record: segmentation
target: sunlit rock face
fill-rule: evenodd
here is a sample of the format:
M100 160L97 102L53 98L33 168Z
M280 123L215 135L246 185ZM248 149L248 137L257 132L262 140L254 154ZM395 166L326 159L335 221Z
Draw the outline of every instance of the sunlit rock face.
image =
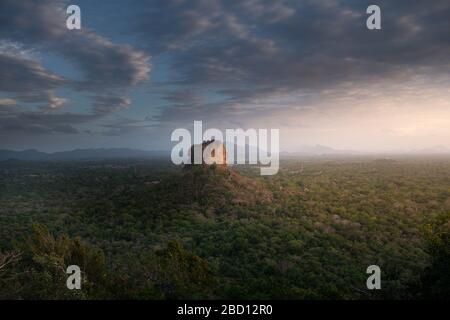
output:
M205 165L210 165L214 164L226 167L227 165L227 153L226 149L224 145L221 141L213 140L204 141L201 146L201 150L202 154L201 158L202 162L201 163ZM195 153L197 150L200 151L200 145L193 145L190 150L191 164L195 164Z

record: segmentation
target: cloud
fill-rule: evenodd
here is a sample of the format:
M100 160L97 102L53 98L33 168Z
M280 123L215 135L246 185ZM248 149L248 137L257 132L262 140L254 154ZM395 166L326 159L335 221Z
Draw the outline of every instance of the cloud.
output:
M0 20L0 37L12 39L15 41L24 43L29 42L51 42L62 37L66 31L65 24L65 10L63 1L53 0L44 0L38 1L26 0L22 1L6 0L2 0L0 4L1 19Z
M16 105L17 102L13 99L0 99L0 106L11 106Z
M28 59L19 55L12 55L5 53L0 53L0 91L15 94L16 99L27 102L35 102L48 105L51 108L59 108L64 104L64 100L54 95L54 90L66 83L65 79L45 69L36 61Z
M135 117L149 115L147 119L162 132L168 128L192 123L193 119L208 121L212 126L245 127L261 124L313 130L314 126L326 133L333 119L343 114L366 115L379 106L383 106L381 119L401 105L401 112L407 112L417 91L423 91L416 107L440 109L448 100L443 88L449 87L450 51L450 3L445 0L425 1L381 0L377 2L382 11L382 31L369 31L366 27L366 9L372 2L364 0L153 0L136 2L132 6L113 2L100 7L88 1L79 3L89 18L81 30L68 31L65 27L65 2L56 0L25 1L3 0L0 4L0 84L1 98L13 99L16 104L0 103L0 133L7 134L8 130L38 133L73 133L77 130L114 136L145 131L149 123L124 119L108 124L114 112L126 111L134 104L130 97L134 88L143 84L151 95L148 101L139 93ZM70 76L71 72L60 73L47 69L40 56L47 53L56 56L79 72L79 76ZM126 43L138 43L139 47L118 43L105 35L109 33ZM158 70L152 82L148 81L152 62ZM88 129L83 124L96 123ZM93 17L94 9L100 17ZM87 24L97 29L86 29Z
M378 5L382 8L382 31L371 31L366 28L366 7L372 3L368 1L319 1L315 0L293 1L266 1L262 0L234 1L213 0L209 1L161 1L148 1L141 9L142 17L135 28L150 50L170 57L173 72L170 84L179 86L180 91L192 90L204 95L216 94L222 97L223 110L218 113L219 118L225 113L233 117L229 110L230 103L246 105L256 98L269 98L282 94L315 94L319 100L322 90L332 89L346 83L367 84L388 79L397 79L404 81L417 74L431 75L448 73L450 68L450 40L448 36L450 7L449 1L379 1ZM194 110L204 111L204 106L193 106L192 102L172 104L172 98L168 97L170 112L164 109L162 117L168 121L171 115L175 120Z
M147 80L150 72L149 55L128 45L116 44L92 31L86 29L70 31L66 28L65 2L54 0L45 0L37 2L30 0L20 1L5 0L0 3L1 18L0 23L0 37L3 43L13 43L19 45L0 51L0 91L15 93L17 100L30 103L45 103L42 109L51 110L58 109L65 105L66 99L54 95L54 89L62 87L81 92L93 92L101 100L92 102L95 110L101 104L103 113L107 106L103 103L106 95L125 96L130 89L138 84ZM65 79L44 68L36 59L25 57L22 51L28 49L36 51L49 52L60 56L81 71L82 79ZM17 47L21 48L22 52L18 52ZM113 111L115 106L111 105Z
M149 55L128 45L118 45L94 33L87 31L81 31L81 33L72 37L66 37L64 44L54 48L75 65L79 67L85 77L80 81L75 85L81 90L94 91L111 91L119 89L122 90L129 88L147 80L150 70Z
M97 114L105 114L116 111L120 111L121 110L129 107L131 103L130 99L118 96L96 96L94 105L95 109L94 109Z
M0 135L7 136L13 136L19 132L38 134L60 133L69 134L75 134L79 132L74 125L82 124L88 122L98 119L98 116L93 114L55 113L45 113L38 111L27 111L19 106L15 106L14 108L10 107L6 110L0 109Z
M96 133L106 136L120 136L134 134L138 133L143 134L150 135L149 132L150 129L155 129L157 125L149 124L147 120L142 121L134 119L126 118L122 118L111 123L102 125L102 127L108 130L103 130Z

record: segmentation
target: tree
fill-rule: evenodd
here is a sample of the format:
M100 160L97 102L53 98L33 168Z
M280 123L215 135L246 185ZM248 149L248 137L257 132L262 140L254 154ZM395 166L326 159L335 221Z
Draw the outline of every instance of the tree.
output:
M214 282L213 274L207 262L198 256L185 249L179 241L170 241L165 249L157 252L158 262L158 273L159 279L157 279L160 288L164 291L167 298L183 299L184 298L206 298L211 295Z
M450 212L439 216L434 223L426 225L425 234L426 244L427 242L426 250L429 254L431 259L430 264L425 270L421 278L421 295L427 299L450 299Z
M21 251L14 251L0 258L4 263L2 269L6 269L6 275L1 277L1 284L0 297L16 299L78 299L95 298L101 296L105 278L104 261L104 256L101 250L90 246L79 239L70 239L66 234L55 238L43 225L35 225L33 234L19 245ZM78 265L82 271L82 290L69 290L66 286L67 276L66 271L69 265Z
M21 256L21 252L16 250L4 253L1 253L0 251L0 272L4 271L9 265L13 264L18 261L19 261Z

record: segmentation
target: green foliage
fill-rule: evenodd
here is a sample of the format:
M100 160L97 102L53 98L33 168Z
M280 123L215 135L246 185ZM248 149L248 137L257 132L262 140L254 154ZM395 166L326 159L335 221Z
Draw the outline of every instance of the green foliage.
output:
M437 217L433 223L427 224L425 229L426 243L427 241L426 250L430 256L430 263L424 271L421 279L421 285L419 293L419 296L429 299L448 299L450 296L450 212Z
M18 245L21 256L14 265L10 265L8 270L9 276L1 277L2 285L0 296L7 297L11 295L16 298L27 299L78 299L95 298L99 291L99 286L104 285L105 273L105 261L103 253L99 249L91 247L79 239L73 240L64 235L55 238L43 225L34 225L33 235ZM67 275L66 270L69 265L78 265L83 271L82 291L67 289L66 284Z
M185 298L190 297L195 293L195 297L202 298L208 297L211 293L211 288L214 282L213 274L207 262L194 254L183 248L182 244L176 241L170 241L166 249L157 251L146 255L139 266L123 263L116 265L114 270L107 269L105 263L105 257L102 250L93 247L78 239L72 239L63 234L56 238L43 225L34 225L33 234L23 242L19 243L20 250L8 253L0 254L0 298L17 299L100 299L104 298L137 299ZM68 290L66 284L67 277L66 270L69 265L78 265L82 271L82 290Z
M181 243L177 241L170 241L165 249L156 252L159 261L158 272L160 275L159 286L165 293L165 297L170 299L204 298L211 295L211 290L214 284L214 280L213 273L206 261L194 254L184 249Z
M0 298L67 299L174 299L178 298L315 299L363 299L448 298L448 233L444 232L450 210L450 162L448 158L411 158L380 160L368 158L338 159L294 159L282 162L279 175L261 178L258 168L245 166L228 169L204 166L182 169L167 164L136 160L108 162L50 163L36 163L8 162L0 165L0 203L0 261L20 249L20 258L8 259L7 267L0 268ZM65 268L68 264L79 264L85 274L82 292L67 292ZM366 267L373 264L380 265L382 272L382 290L375 292L366 289ZM36 236L22 241L36 222L45 225L56 237L38 227Z

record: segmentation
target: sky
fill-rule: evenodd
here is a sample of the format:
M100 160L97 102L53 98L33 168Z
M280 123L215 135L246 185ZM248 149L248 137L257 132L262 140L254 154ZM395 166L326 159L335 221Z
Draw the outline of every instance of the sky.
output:
M437 146L450 147L450 4L448 0L419 1L397 0L292 0L178 0L124 1L0 0L0 149L36 149L49 152L85 148L127 147L148 150L168 150L175 144L169 140L175 128L192 128L194 119L203 121L203 127L221 129L276 128L280 130L280 147L282 151L297 151L307 145L323 145L338 149L376 152L417 150ZM381 30L368 30L366 7L376 3L381 9ZM68 30L66 9L72 3L81 8L81 30Z

